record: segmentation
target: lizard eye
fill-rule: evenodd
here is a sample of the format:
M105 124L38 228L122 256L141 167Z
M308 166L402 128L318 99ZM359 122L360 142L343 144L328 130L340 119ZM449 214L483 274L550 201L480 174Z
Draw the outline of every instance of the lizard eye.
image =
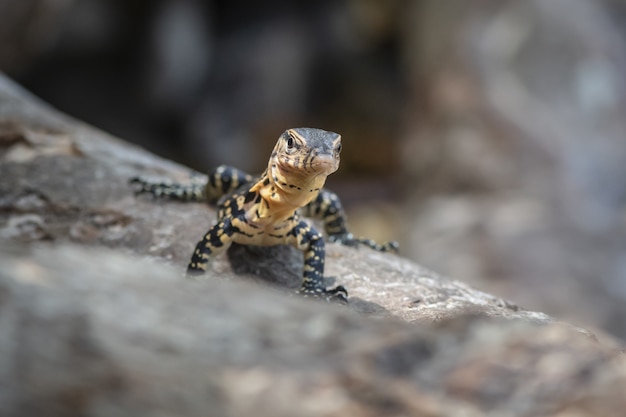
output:
M294 145L294 141L292 137L290 135L287 140L287 148L289 149L293 149Z
M336 148L336 152L338 155L341 151L342 149L342 145L343 144L339 143Z

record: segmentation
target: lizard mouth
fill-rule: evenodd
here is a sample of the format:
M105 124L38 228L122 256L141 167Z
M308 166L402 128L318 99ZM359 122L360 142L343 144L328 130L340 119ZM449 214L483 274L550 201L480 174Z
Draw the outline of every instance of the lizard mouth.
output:
M287 163L277 163L272 172L274 183L277 188L288 195L299 195L303 194L306 196L313 195L309 193L320 189L324 186L327 176L336 171L338 167L339 161L331 155L319 155L312 157L307 161L299 166Z
M299 178L303 179L309 177L327 176L338 170L339 160L332 155L324 154L316 154L301 158L292 159L290 158L281 158L277 166L281 174L286 177Z
M313 171L317 174L324 174L329 175L334 172L338 169L339 162L337 158L332 155L324 154L319 154L311 157L307 168Z

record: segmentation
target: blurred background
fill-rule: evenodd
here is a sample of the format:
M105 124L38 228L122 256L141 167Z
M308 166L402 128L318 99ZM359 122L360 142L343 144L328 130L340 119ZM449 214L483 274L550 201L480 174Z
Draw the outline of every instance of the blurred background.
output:
M597 325L626 340L626 1L620 0L419 0L251 1L233 0L0 0L0 69L57 108L123 138L204 172L224 162L256 173L263 170L276 137L288 127L309 126L335 131L345 138L341 168L327 183L344 198L356 234L401 241L401 254L437 271L525 306L583 325Z

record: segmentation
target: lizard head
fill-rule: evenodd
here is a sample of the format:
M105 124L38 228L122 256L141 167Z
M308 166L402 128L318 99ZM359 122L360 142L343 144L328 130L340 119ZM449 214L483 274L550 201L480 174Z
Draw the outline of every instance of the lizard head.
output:
M280 137L272 154L271 163L275 164L280 174L288 179L299 179L304 181L318 177L325 177L336 171L339 165L341 148L341 136L337 133L311 128L296 128L285 131Z
M308 128L294 128L286 131L280 136L269 160L265 178L257 184L262 196L275 212L282 206L286 208L286 213L307 204L315 198L325 183L327 177L338 169L340 159L341 143L341 138L339 134L318 129Z

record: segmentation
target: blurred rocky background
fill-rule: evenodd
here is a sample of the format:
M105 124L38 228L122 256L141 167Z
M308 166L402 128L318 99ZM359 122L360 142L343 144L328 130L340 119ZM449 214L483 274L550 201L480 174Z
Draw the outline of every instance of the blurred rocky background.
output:
M626 2L619 0L524 0L319 1L71 0L0 0L0 69L57 108L119 136L202 171L224 162L252 171L262 170L273 142L286 127L306 125L337 131L345 137L341 169L328 183L346 199L354 229L379 239L400 238L404 255L445 274L534 309L574 322L601 326L626 339L626 30Z

